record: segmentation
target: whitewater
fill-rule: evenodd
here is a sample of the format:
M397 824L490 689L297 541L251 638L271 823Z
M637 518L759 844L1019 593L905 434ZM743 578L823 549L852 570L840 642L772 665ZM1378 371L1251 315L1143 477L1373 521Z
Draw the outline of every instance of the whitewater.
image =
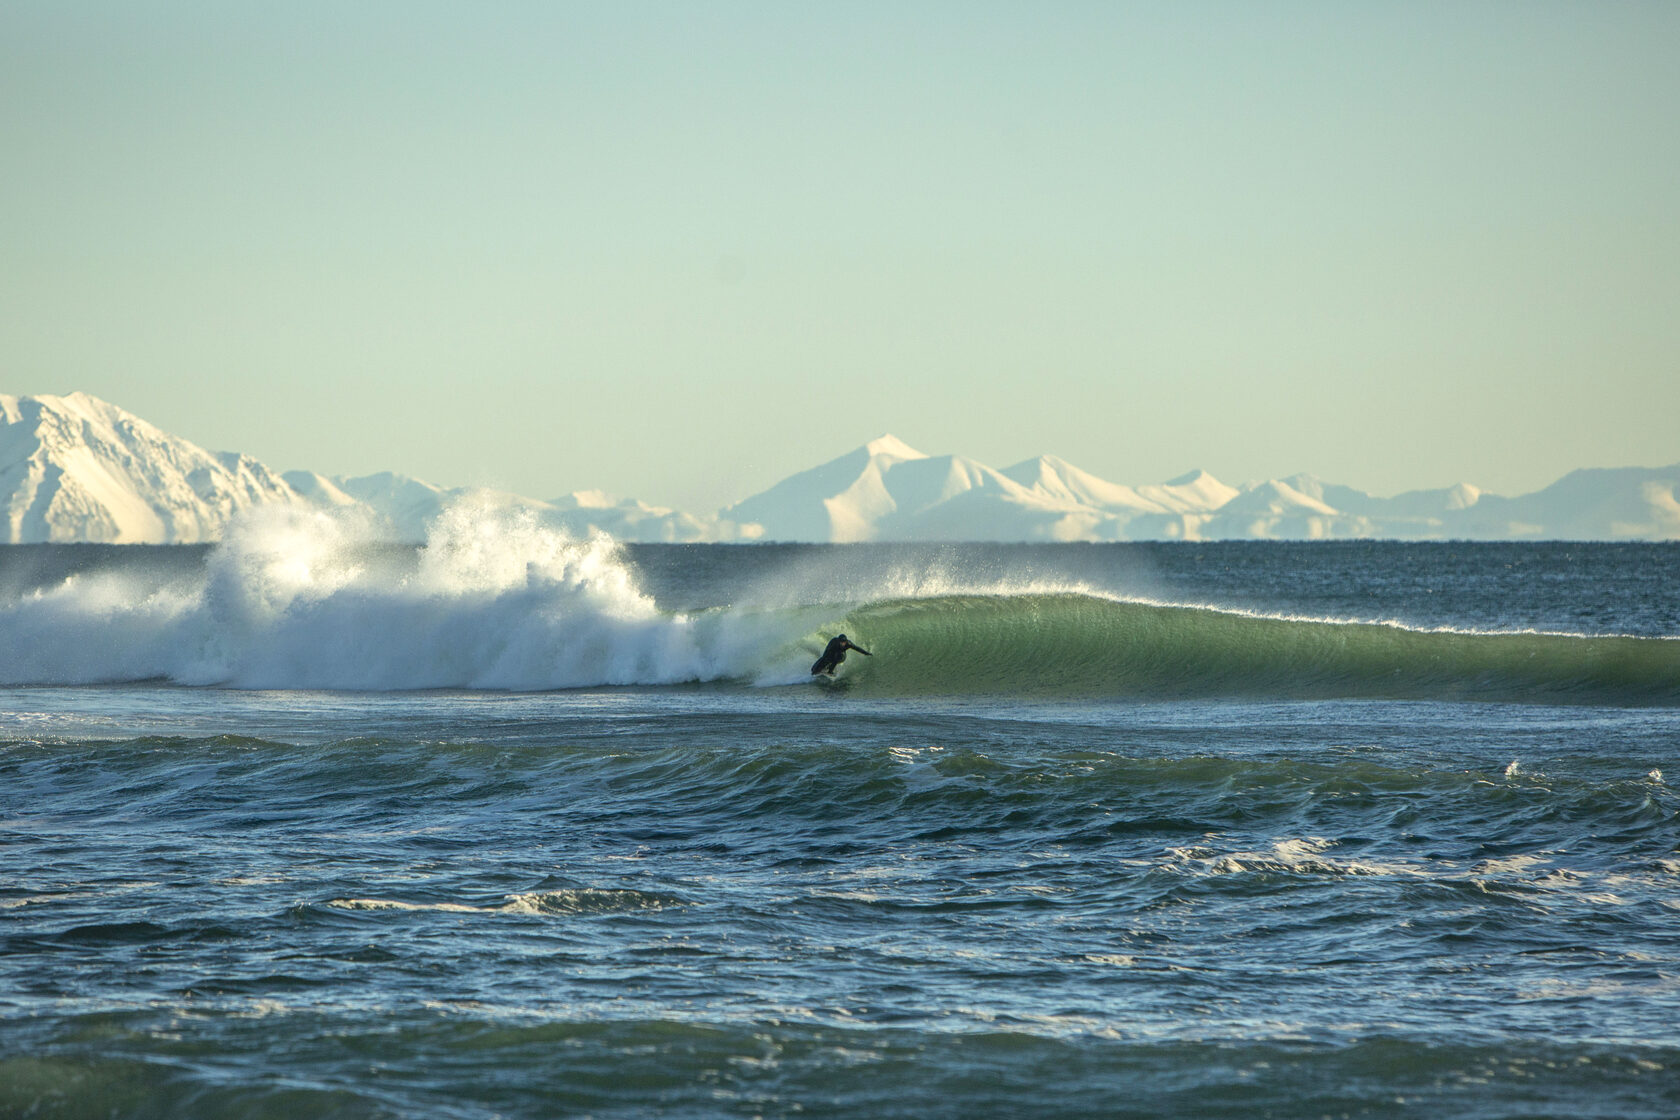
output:
M565 534L508 508L462 500L444 511L422 548L387 545L357 516L290 508L253 511L216 546L0 547L0 1108L4 1116L1261 1116L1670 1117L1680 1113L1680 796L1680 547L1668 544L1394 542L1056 545L631 545ZM841 630L872 652L813 682L810 661Z

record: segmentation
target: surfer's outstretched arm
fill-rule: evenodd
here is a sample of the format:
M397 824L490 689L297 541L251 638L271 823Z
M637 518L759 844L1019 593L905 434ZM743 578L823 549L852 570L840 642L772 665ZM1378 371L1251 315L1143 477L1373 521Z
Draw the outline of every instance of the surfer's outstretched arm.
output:
M852 643L849 648L866 656L872 656L869 651Z

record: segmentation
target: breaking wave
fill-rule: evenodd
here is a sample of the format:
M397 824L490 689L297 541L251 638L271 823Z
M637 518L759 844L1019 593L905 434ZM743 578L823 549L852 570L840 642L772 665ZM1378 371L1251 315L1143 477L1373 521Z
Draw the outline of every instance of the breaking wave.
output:
M249 688L397 689L480 688L532 690L599 685L676 683L736 678L752 674L766 648L787 642L793 619L752 612L677 614L660 611L608 537L576 540L514 512L462 502L442 514L424 548L406 569L370 549L367 527L341 516L281 507L264 509L238 523L195 579L161 584L119 571L72 577L0 607L0 679L8 683L78 684L152 680Z
M398 565L370 550L366 528L341 516L283 508L263 509L239 524L191 578L163 582L120 570L80 575L0 604L0 684L81 684L151 681L250 688L387 690L456 688L528 690L715 682L765 686L807 682L807 667L827 637L843 629L875 655L848 659L837 684L853 694L884 696L991 694L1054 697L1361 697L1680 705L1680 639L1423 630L1385 623L1275 617L1208 607L1134 601L1073 587L886 585L849 603L740 604L680 612L664 610L638 584L635 568L609 538L574 539L512 511L461 502L438 519L426 547Z

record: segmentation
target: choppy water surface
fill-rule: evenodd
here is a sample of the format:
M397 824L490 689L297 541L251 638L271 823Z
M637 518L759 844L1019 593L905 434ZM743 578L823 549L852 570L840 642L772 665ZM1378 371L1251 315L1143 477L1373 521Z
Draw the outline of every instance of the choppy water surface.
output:
M311 570L276 568L289 546L265 539L219 554L5 554L0 607L0 863L0 1116L1036 1115L1670 1117L1680 1113L1680 919L1680 715L1674 590L1680 551L1668 546L1134 546L1022 549L644 549L615 553L511 537L501 561L309 553ZM844 627L870 649L829 686L801 680L818 639ZM362 691L321 690L322 663L364 674Z

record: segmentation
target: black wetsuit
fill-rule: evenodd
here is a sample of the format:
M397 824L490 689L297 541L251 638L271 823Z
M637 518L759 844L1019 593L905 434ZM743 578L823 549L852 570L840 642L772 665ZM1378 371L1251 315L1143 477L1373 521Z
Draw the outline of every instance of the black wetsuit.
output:
M830 640L822 654L812 666L811 675L823 674L832 676L838 666L845 658L847 650L856 650L866 656L872 656L868 651L852 643L845 634L841 634Z

